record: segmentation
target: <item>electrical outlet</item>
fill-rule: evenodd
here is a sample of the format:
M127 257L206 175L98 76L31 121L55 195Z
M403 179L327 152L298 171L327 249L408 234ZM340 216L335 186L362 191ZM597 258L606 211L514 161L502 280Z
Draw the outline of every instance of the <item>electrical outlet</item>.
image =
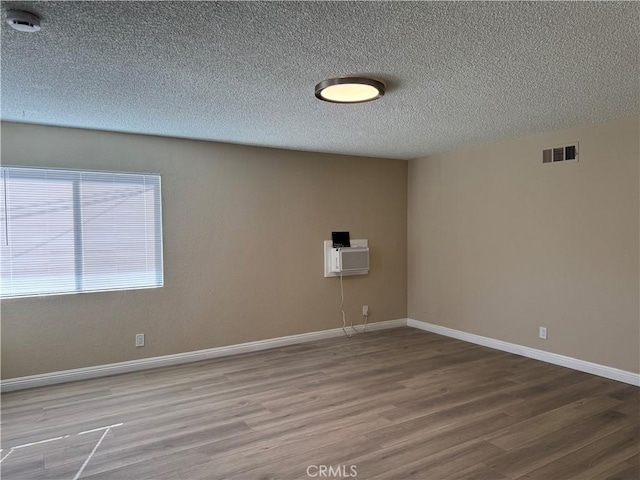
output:
M140 333L135 335L135 346L138 347L143 347L145 344L145 337L144 333Z
M547 340L547 328L545 327L539 327L539 338Z
M368 305L363 305L362 310L362 315L364 316L368 316L369 314L369 309Z

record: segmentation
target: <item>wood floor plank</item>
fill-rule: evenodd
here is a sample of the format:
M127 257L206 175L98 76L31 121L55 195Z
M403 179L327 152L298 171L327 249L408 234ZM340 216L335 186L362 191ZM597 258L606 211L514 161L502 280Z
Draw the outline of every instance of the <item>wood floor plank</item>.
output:
M630 421L627 416L611 410L598 413L590 418L584 419L529 441L520 447L486 461L486 463L499 472L513 478L517 478L542 467L571 453L584 448L591 443L610 434L628 426Z
M153 480L170 479L308 479L308 466L356 467L360 479L491 479L534 478L548 480L601 478L622 479L637 475L640 461L640 388L410 328L402 328L331 339L195 363L2 394L2 455L10 454L0 465L2 480L72 479L105 431L99 429L113 424L83 471L81 478Z
M588 444L583 448L574 451L529 473L521 478L531 479L550 478L560 478L582 480L603 478L605 472L620 464L624 464L628 458L636 452L640 441L640 426L632 425L614 432ZM634 467L636 475L634 478L640 478L640 471L639 467Z
M506 476L497 472L484 463L479 463L467 468L456 472L448 476L444 477L447 480L509 480Z
M554 385L556 381L545 378L520 384L516 387L506 390L511 395L526 401L522 404L517 404L505 410L509 414L527 419L554 410L560 406L592 397L596 391L599 395L606 395L612 388L610 380L590 375L577 375L574 381ZM564 374L559 378L565 378Z
M610 469L603 472L598 476L598 479L607 480L637 480L640 476L640 468L637 466L622 462L616 465Z
M600 412L610 410L620 405L621 401L608 397L601 396L579 400L520 422L501 431L489 436L489 440L495 445L507 450L515 449L537 438L548 435L566 426L571 425Z
M440 479L455 475L456 473L476 464L484 459L501 453L501 449L487 442L474 440L458 446L445 449L430 455L424 452L414 460L398 465L388 470L388 465L377 462L367 465L363 470L364 478L381 479L428 479Z

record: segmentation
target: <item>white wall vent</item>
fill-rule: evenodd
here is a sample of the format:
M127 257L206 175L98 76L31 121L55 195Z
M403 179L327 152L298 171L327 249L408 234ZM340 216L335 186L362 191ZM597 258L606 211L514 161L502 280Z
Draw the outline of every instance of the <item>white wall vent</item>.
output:
M542 161L543 164L571 161L576 163L578 160L578 142L568 145L547 148L543 150Z

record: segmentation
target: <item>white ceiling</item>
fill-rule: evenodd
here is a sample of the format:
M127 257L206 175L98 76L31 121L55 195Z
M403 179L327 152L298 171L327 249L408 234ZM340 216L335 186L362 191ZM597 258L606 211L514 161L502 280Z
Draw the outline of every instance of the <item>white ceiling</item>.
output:
M35 34L20 33L2 24L2 53L1 116L4 120L191 138L293 149L410 159L471 144L634 115L640 111L640 2L506 2L55 2L2 2L2 9L21 8L40 15L43 29ZM314 97L314 85L325 78L354 74L369 75L387 82L388 92L380 101L356 105L340 105L321 102Z

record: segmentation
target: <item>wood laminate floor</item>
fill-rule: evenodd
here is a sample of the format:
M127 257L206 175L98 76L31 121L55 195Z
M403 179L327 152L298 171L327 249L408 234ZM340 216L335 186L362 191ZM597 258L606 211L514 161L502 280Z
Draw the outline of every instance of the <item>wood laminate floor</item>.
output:
M410 328L400 328L338 338L191 364L4 394L2 398L2 479L244 479L345 478L374 479L640 479L640 388Z

